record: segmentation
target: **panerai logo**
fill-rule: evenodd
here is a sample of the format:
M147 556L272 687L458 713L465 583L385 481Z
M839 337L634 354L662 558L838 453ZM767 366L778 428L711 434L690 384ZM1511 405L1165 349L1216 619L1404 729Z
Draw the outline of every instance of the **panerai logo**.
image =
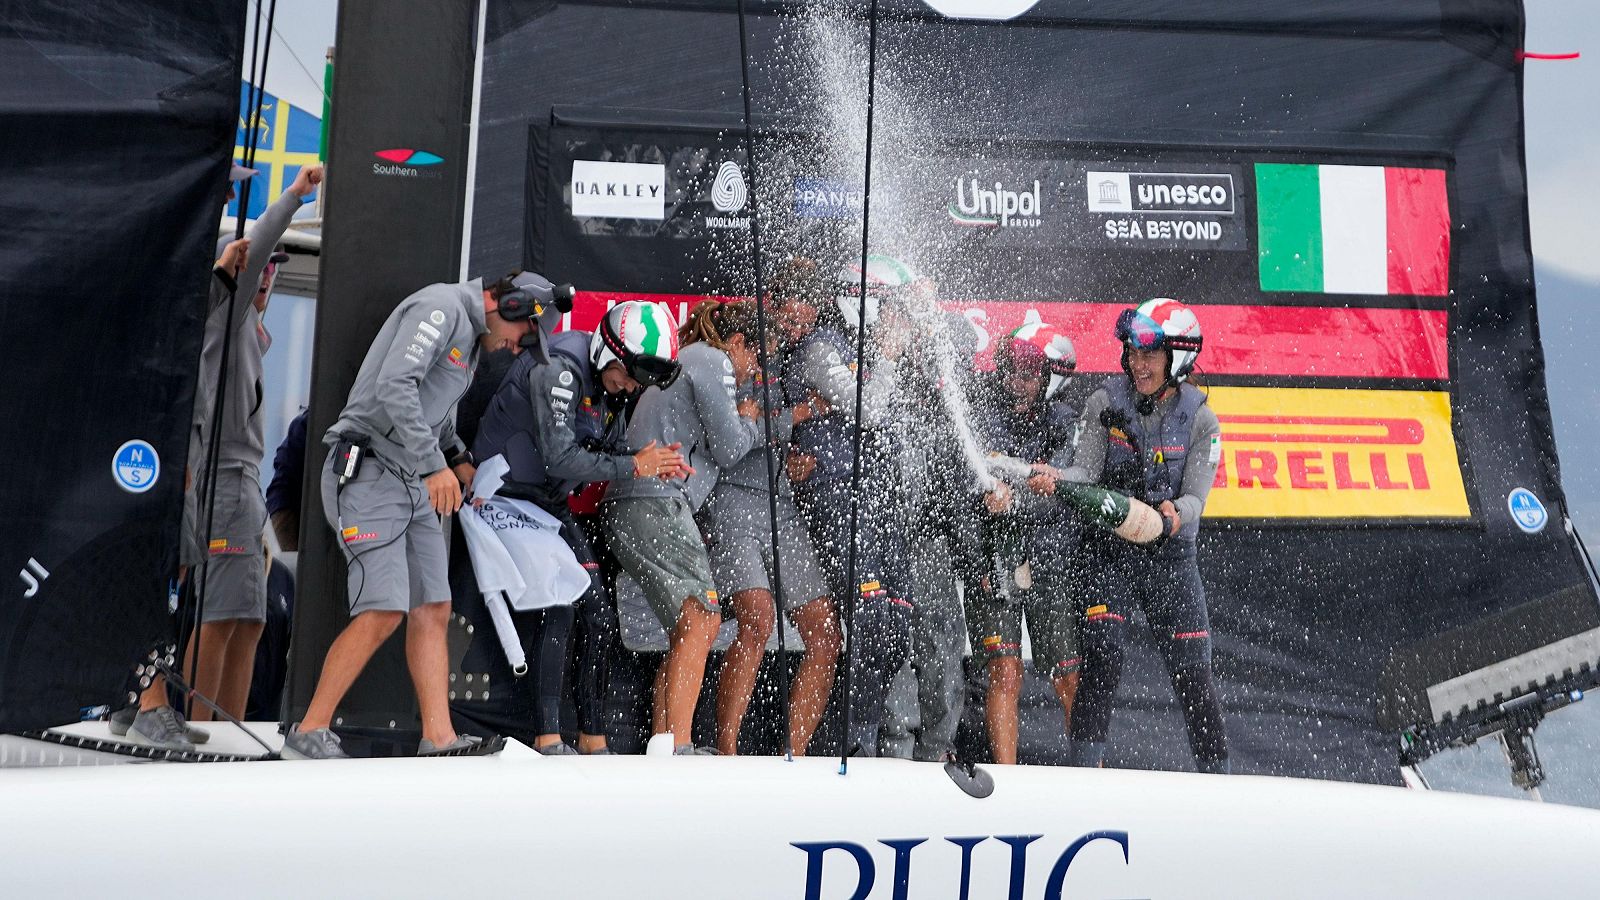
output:
M948 204L947 209L952 220L958 224L970 227L1037 227L1041 222L1042 194L1039 180L1033 181L1031 187L1020 190L1010 190L1004 182L997 180L990 186L976 177L956 179L956 200Z

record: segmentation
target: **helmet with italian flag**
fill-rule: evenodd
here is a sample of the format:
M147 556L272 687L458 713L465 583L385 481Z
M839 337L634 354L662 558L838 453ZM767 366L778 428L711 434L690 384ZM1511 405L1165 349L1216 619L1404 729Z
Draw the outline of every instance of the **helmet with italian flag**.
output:
M872 254L866 257L866 324L869 328L876 323L879 310L884 300L908 288L918 280L915 271L899 260L886 255ZM847 263L836 275L836 302L847 324L853 329L860 329L862 268L861 261L857 259Z
M629 375L644 386L669 387L679 374L677 326L666 304L647 301L624 301L608 310L591 338L590 355L596 372L603 371L612 361L620 361Z
M1156 298L1147 301L1136 308L1123 310L1116 322L1116 337L1123 345L1122 365L1126 372L1128 365L1128 350L1133 349L1150 350L1169 349L1171 354L1168 378L1173 383L1183 382L1192 371L1203 342L1201 327L1193 311L1183 303L1169 298Z
M1075 347L1069 337L1052 326L1042 322L1027 322L1010 333L995 349L995 364L1003 372L1029 371L1047 377L1043 390L1043 399L1048 400L1055 398L1070 382L1076 367Z

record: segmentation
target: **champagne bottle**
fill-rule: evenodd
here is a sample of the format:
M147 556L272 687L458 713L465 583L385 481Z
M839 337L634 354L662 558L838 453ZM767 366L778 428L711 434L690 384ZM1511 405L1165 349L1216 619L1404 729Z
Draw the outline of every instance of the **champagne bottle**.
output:
M1164 518L1154 509L1141 501L1118 492L1094 485L1071 482L1057 478L1055 496L1078 513L1084 520L1137 544L1151 543L1163 534L1166 526ZM1021 486L1035 473L1030 465L1022 459L990 452L985 461L992 475Z

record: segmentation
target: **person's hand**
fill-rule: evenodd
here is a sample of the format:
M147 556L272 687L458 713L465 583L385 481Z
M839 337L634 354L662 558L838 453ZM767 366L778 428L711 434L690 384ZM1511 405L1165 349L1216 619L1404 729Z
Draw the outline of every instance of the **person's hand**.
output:
M985 493L983 497L984 506L989 513L997 515L1010 511L1014 498L1011 489L1006 483L997 481L992 489Z
M311 194L323 181L325 172L323 165L318 164L302 167L288 190L297 197L304 198Z
M685 477L692 472L680 452L681 443L675 443L666 447L659 446L657 441L652 441L633 455L635 478L654 477L670 478Z
M762 408L761 404L753 398L745 398L737 403L737 411L739 416L750 419L759 420L761 414Z
M472 463L467 462L463 462L451 467L463 487L469 486L475 477L476 469Z
M814 455L792 452L788 456L786 462L786 472L791 482L799 482L804 481L812 475L816 467L817 461Z
M794 406L791 411L792 417L792 424L798 425L806 421L812 417L813 413L812 404L808 401Z
M440 516L454 514L461 505L461 485L455 473L445 467L431 474L424 481L424 485L427 489L431 506Z
M1167 536L1175 535L1182 524L1181 517L1172 501L1168 500L1161 503L1158 508L1158 512L1168 520Z
M242 238L231 242L226 245L220 257L216 260L215 267L227 272L231 276L237 277L248 258L250 238Z
M817 417L824 416L830 413L832 408L826 399L816 392L811 392L807 402L809 409L809 417Z
M1027 478L1026 485L1031 491L1042 496L1053 496L1057 486L1057 479L1050 474L1042 473L1037 473Z

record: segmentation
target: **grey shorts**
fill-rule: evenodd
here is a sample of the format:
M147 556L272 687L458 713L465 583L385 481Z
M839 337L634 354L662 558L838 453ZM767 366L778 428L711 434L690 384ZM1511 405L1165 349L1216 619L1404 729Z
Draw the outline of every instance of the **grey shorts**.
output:
M1081 665L1079 628L1069 591L1061 589L1060 580L1047 577L1041 582L1036 567L1032 589L1012 588L1012 597L1008 600L979 595L967 597L966 616L974 656L987 661L1003 657L1021 657L1022 620L1026 617L1035 671L1042 677L1056 678L1078 670Z
M359 474L336 495L337 479L333 472L334 457L330 454L322 470L321 490L326 518L343 548L348 568L348 601L352 616L369 611L408 612L428 603L450 602L447 546L439 518L429 502L427 490L420 479L405 477L370 455L363 463Z
M608 548L618 562L639 584L650 606L665 630L670 634L675 626L685 600L693 597L707 611L721 613L720 600L710 568L705 546L687 501L674 497L639 497L606 501L602 507L602 521L609 533Z
M772 560L769 504L766 493L736 485L724 484L717 487L701 517L709 537L708 558L715 582L727 597L742 591L757 589L771 591L770 574ZM792 501L780 496L778 507L779 535L784 593L780 605L789 613L814 600L829 597L829 589L811 543L810 537Z
M204 567L202 623L232 620L266 621L266 573L263 545L263 530L266 517L264 501L257 478L239 469L218 469L214 486L215 503L211 513L212 526ZM203 540L209 504L203 494L197 497L197 525L194 533Z

